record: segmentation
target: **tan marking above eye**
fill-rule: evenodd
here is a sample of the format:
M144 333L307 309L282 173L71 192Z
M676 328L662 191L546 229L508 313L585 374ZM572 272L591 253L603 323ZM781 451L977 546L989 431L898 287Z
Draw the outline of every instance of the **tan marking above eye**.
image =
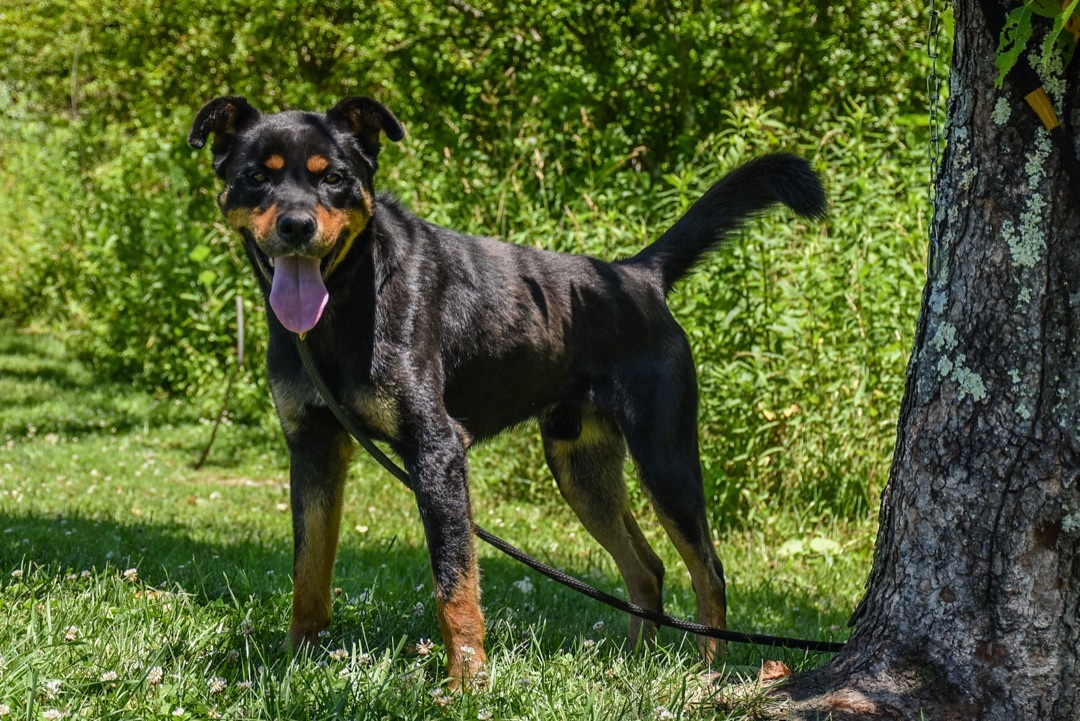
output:
M320 155L313 155L308 158L306 165L307 169L312 173L320 173L327 169L329 162L326 158Z
M280 170L285 164L284 158L279 155L275 154L268 157L264 164L269 170Z

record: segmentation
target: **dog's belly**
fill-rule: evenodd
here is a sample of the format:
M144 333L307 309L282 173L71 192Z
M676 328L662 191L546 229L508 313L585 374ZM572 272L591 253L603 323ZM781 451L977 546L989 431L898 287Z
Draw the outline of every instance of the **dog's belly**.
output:
M473 438L480 440L493 436L505 429L521 423L539 414L547 408L573 394L582 383L574 381L566 369L533 357L508 362L491 360L472 364L452 377L446 388L444 399L447 412L461 424Z

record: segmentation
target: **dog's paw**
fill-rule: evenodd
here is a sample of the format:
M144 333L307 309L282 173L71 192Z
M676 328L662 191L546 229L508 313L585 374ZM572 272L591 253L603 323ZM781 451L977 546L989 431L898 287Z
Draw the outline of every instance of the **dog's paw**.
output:
M326 634L325 628L307 628L295 625L289 629L287 638L283 642L281 648L282 652L290 652L297 655L311 652L321 647L321 640Z
M464 645L456 649L448 649L448 671L450 678L448 685L449 689L453 691L467 690L472 691L480 691L486 689L490 680L487 670L486 656L483 649Z

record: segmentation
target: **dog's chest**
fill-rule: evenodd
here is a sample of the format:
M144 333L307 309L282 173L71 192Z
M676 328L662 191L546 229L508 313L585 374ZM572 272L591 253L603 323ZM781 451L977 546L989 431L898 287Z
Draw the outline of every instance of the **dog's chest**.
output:
M394 397L371 386L360 386L350 394L349 405L365 425L373 434L382 436L388 440L395 440L399 438L400 424L400 417L398 403Z
M397 440L400 435L400 413L397 399L384 390L370 384L347 384L344 389L335 389L337 396L334 400L342 405L359 420L367 434L387 440ZM271 387L276 407L284 430L291 435L302 433L312 408L325 408L326 404L313 386L306 378L300 377L290 381L278 378L272 380Z

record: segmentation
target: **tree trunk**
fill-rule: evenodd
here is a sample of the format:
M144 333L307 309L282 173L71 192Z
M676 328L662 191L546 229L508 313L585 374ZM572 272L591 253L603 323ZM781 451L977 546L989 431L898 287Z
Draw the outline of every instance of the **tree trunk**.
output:
M941 242L923 298L890 478L883 495L876 555L866 595L855 615L856 627L846 649L824 668L797 678L783 691L791 697L790 713L803 717L927 719L1080 719L1080 208L1056 147L1009 78L1001 91L994 87L996 45L976 0L957 0L947 148L938 185L939 206L934 220ZM1080 126L1080 59L1045 84L1068 128ZM1036 17L1032 49L1051 21Z

